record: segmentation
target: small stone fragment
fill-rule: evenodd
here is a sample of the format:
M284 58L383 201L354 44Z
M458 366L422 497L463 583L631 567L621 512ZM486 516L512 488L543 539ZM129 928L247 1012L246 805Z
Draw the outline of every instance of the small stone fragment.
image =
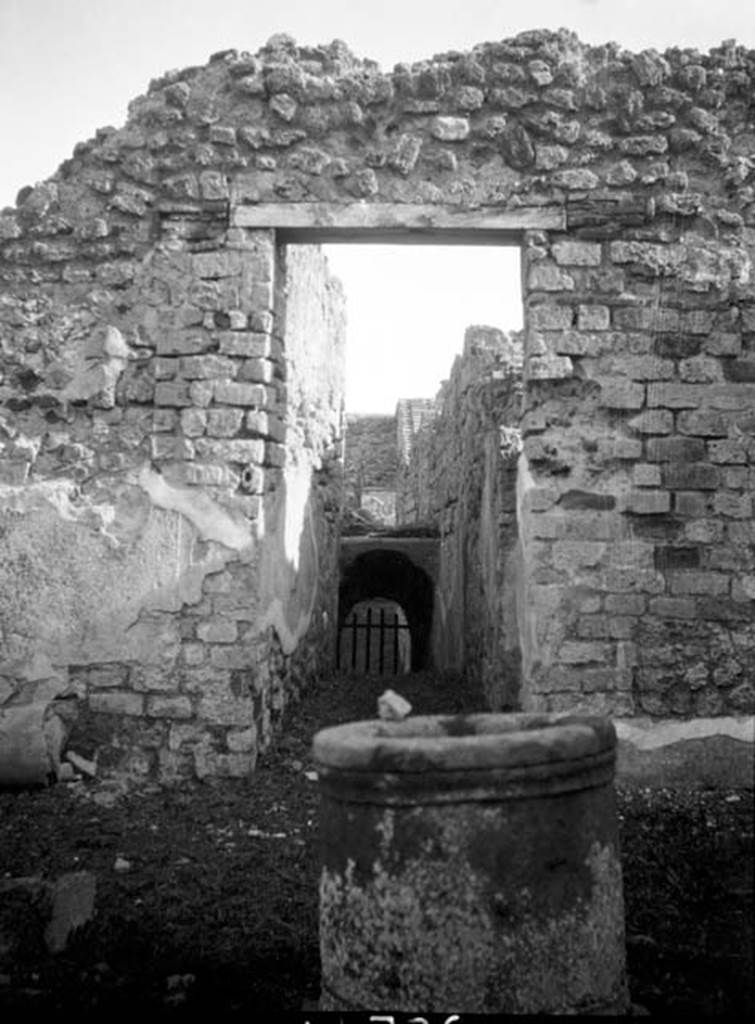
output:
M470 128L468 119L463 117L437 116L432 123L431 132L432 136L441 141L461 141L467 138L469 134Z
M97 772L97 766L95 761L87 759L73 751L68 751L66 755L67 761L78 771L92 778L96 776Z
M378 716L383 720L401 721L410 714L412 707L410 703L399 694L394 691L389 689L384 692L378 699Z

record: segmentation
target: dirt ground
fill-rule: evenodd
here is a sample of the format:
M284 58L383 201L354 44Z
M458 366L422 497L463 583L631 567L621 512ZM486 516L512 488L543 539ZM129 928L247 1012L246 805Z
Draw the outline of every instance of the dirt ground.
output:
M74 933L65 951L54 956L45 951L41 905L25 893L3 897L0 921L0 1010L150 1010L173 1007L197 1012L284 1011L315 1007L319 992L317 925L317 788L309 751L312 734L323 726L372 716L385 682L338 678L322 683L289 711L281 738L263 758L253 779L126 794L118 799L101 782L81 781L34 792L0 793L0 879L35 876L53 880L65 872L88 870L97 876L94 919ZM619 799L630 987L633 1001L656 1015L700 1014L753 1020L753 806L748 791L679 791L621 787ZM472 711L482 707L473 695L462 696L455 681L418 676L403 679L399 688L419 713Z

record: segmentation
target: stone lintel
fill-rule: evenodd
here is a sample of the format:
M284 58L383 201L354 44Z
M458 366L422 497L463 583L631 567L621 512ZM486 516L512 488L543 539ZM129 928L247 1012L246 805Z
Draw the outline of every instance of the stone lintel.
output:
M513 209L501 209L497 207L459 208L454 206L427 204L357 202L346 204L324 203L265 203L234 206L231 212L231 227L274 228L283 233L283 240L295 242L354 241L438 242L466 244L475 243L501 244L517 242L521 233L530 230L564 230L565 214L561 206L524 206Z

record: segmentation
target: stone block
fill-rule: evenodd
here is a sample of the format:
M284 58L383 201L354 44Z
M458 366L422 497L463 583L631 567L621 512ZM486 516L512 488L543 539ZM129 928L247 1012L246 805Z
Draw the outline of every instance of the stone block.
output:
M530 306L526 309L525 318L528 325L532 330L555 331L569 329L573 324L574 311L570 305L558 305L554 303L545 303L538 305Z
M156 434L150 438L150 449L151 459L162 460L168 459L173 460L190 459L194 458L194 449L191 441L181 436L172 436L165 434Z
M184 356L200 354L209 351L213 345L213 340L210 334L193 331L169 330L158 335L156 350L158 356Z
M622 516L613 514L609 512L598 512L584 511L576 515L565 517L565 524L560 536L573 540L583 541L616 540L626 534L627 526Z
M528 532L532 538L545 539L554 539L565 536L566 531L566 526L567 520L565 516L561 515L541 513L530 516L527 526Z
M193 708L189 698L181 695L169 696L149 695L146 700L146 713L147 717L175 719L187 719L193 716Z
M92 689L111 689L126 685L130 671L128 666L119 664L103 664L89 667L86 674L87 685Z
M615 327L622 330L646 330L652 328L657 329L655 323L657 312L654 307L636 306L617 307L613 311L613 322Z
M132 669L130 675L131 686L135 691L142 692L148 691L167 692L177 691L180 683L177 673L168 669L155 666L136 665Z
M605 590L612 593L632 593L636 592L652 594L661 594L665 589L665 579L663 575L651 569L627 567L623 568L610 568L602 573L602 584Z
M258 439L222 439L198 438L196 442L196 450L199 457L221 462L261 465L265 454L265 442Z
M605 554L607 544L599 542L556 541L552 546L552 559L555 569L572 571L581 566L593 566L599 564Z
M670 618L693 619L696 615L696 604L693 598L685 597L677 597L659 596L650 599L648 606L648 614L663 618Z
M699 517L705 516L709 506L709 494L705 492L695 491L677 491L674 495L674 508L677 513L684 516Z
M598 663L604 665L612 665L614 660L614 647L608 643L572 641L567 641L560 646L557 659L564 664L585 664Z
M189 390L189 386L186 382L172 381L163 381L155 383L154 401L157 406L182 407L193 405Z
M732 333L714 332L706 337L703 343L704 352L714 356L737 356L741 353L742 345L741 335Z
M158 432L167 432L175 430L178 423L178 413L173 408L155 408L153 411L153 431Z
M614 335L607 332L602 332L589 334L576 331L559 331L537 336L538 341L543 340L544 349L551 349L557 354L573 356L587 356L593 358L597 357L611 345ZM536 344L532 344L531 349L534 354Z
M610 694L615 691L626 692L630 690L632 673L617 666L600 669L594 668L588 668L581 673L581 691L586 694Z
M200 486L215 486L222 487L233 486L237 478L225 466L209 465L198 463L186 463L183 468L183 479L185 484Z
M655 515L670 511L670 495L666 490L635 489L629 492L624 500L627 511L637 515Z
M180 376L184 379L190 380L199 379L219 379L235 378L239 369L237 361L230 358L212 353L196 356L188 356L180 358Z
M253 700L249 697L236 697L229 690L225 691L220 688L213 688L213 692L204 694L200 698L197 710L197 719L211 725L219 725L234 726L238 728L248 727L254 724L253 707Z
M573 373L573 365L570 357L548 354L541 356L536 355L530 357L527 362L527 376L532 380L557 380L571 377Z
M691 491L715 490L720 484L720 473L716 466L705 463L665 463L663 467L663 482L665 487L669 489Z
M577 633L580 639L626 639L630 638L636 625L636 621L629 617L625 617L606 614L602 615L585 615L580 617L577 626Z
M724 595L728 593L730 577L722 573L699 571L690 571L686 572L668 572L667 575L672 595Z
M433 138L443 142L457 142L462 141L468 137L470 130L470 126L468 118L464 117L442 116L437 116L433 120L430 127L430 132Z
M647 388L647 404L649 408L664 407L672 409L697 408L702 402L706 396L706 390L704 386L699 384L689 384L666 382L650 382Z
M714 510L716 514L731 518L742 519L749 519L752 515L752 497L748 494L741 494L730 492L719 492L714 497Z
M245 778L253 773L256 761L256 751L249 753L218 753L208 747L200 745L194 749L195 774L199 779L210 778Z
M252 725L250 728L239 730L230 729L226 735L226 743L228 750L234 753L249 753L256 750L258 741L256 726Z
M671 433L674 423L673 413L667 409L650 409L630 419L626 424L630 429L643 434L665 435Z
M670 462L679 463L700 462L704 460L706 451L705 444L701 439L689 437L673 436L669 437L649 437L646 443L646 457L649 462Z
M234 437L240 430L244 416L243 408L211 408L207 410L206 419L206 432L209 437L220 438Z
M254 652L246 648L234 645L213 646L210 650L210 663L213 668L226 671L249 670L255 663L255 657ZM216 608L225 606L225 602L221 603L221 598L216 598L214 602Z
M752 623L752 613L749 601L744 603L726 599L722 596L699 596L697 600L697 613L700 619L728 623Z
M180 361L179 357L171 358L157 356L152 359L151 366L156 380L169 380L175 378L180 367Z
M238 374L239 380L265 384L269 383L273 380L274 370L274 365L270 360L262 358L248 359L243 361Z
M677 416L677 429L681 434L708 437L726 437L729 431L725 417L720 412L701 410L680 412Z
M645 399L645 391L644 386L638 383L619 378L614 380L605 379L600 381L601 393L600 398L601 404L604 408L635 410L643 407Z
M577 329L581 331L603 331L608 329L610 322L610 312L609 307L602 305L580 305L578 308L577 325Z
M181 411L180 417L181 429L184 435L191 437L201 436L205 430L207 419L207 414L204 409L186 408Z
M722 484L725 488L731 490L746 490L750 484L752 473L746 466L735 466L733 467L724 467Z
M668 141L665 135L657 134L651 135L640 135L627 137L619 140L619 149L623 154L643 156L654 154L662 154L667 152L668 148Z
M258 332L247 332L234 330L219 332L218 337L218 350L221 355L248 358L261 358L270 356L271 342L270 334Z
M215 401L219 403L239 406L260 408L266 406L266 390L263 385L225 380L215 380L213 388L213 394Z
M606 612L623 616L637 616L642 615L645 611L647 600L645 594L609 594L605 596L604 605Z
M744 383L755 383L755 358L731 360L727 365L726 369L728 378L733 381Z
M608 373L638 381L648 381L669 380L674 376L675 366L672 360L659 358L651 355L636 354L632 356L611 356L601 360L600 367Z
M216 279L233 276L240 273L243 268L243 258L241 254L235 251L222 251L191 254L191 270L196 277L204 279Z
M238 637L238 628L236 622L226 619L215 619L202 622L197 626L197 635L198 639L206 643L232 643L236 641Z
M203 664L205 660L207 648L202 642L185 642L182 646L182 651L183 663L187 666L197 666Z
M194 380L189 386L189 393L192 405L201 408L205 408L210 405L213 397L213 382L208 380Z
M654 566L653 555L653 541L641 539L632 533L628 538L614 542L608 547L606 564L613 567L651 568Z
M685 526L684 535L685 539L693 543L708 544L719 544L723 539L725 530L724 527L724 521L706 518L689 521Z
M527 274L528 286L531 291L573 291L575 287L574 277L558 267L550 263L535 263L530 266Z
M696 546L659 545L654 550L654 563L656 568L661 571L667 571L677 569L698 569L701 561L700 554L700 548Z
M755 545L755 522L730 521L726 523L726 531L729 542L733 544L746 544Z
M636 486L643 487L660 487L662 480L661 469L659 465L652 463L639 463L633 466L632 473L633 482Z
M601 245L591 242L563 241L553 244L551 251L557 264L568 266L599 266L601 262Z
M267 440L265 443L264 465L280 468L286 464L286 446L280 443ZM256 488L249 488L253 490Z
M738 437L709 442L707 446L708 456L711 462L719 464L745 464L748 460L747 445L745 439Z
M599 443L598 451L606 459L628 460L633 461L642 458L642 440L623 437L618 437L602 439Z
M139 694L123 691L110 691L108 692L91 694L88 701L91 711L108 714L132 716L142 716L144 712L144 698Z
M604 511L613 509L616 505L616 499L614 495L590 491L585 491L577 489L570 489L562 494L558 499L557 503L560 508L571 510L580 509L600 510Z

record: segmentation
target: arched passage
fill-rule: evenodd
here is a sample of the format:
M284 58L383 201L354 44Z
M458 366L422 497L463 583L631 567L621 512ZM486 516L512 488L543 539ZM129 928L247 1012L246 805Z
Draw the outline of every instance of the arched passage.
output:
M339 630L344 623L350 611L358 602L378 598L394 601L403 608L408 622L411 639L411 667L413 672L425 668L428 664L433 611L433 583L427 573L416 565L402 552L390 549L381 549L362 553L343 569L339 590Z

